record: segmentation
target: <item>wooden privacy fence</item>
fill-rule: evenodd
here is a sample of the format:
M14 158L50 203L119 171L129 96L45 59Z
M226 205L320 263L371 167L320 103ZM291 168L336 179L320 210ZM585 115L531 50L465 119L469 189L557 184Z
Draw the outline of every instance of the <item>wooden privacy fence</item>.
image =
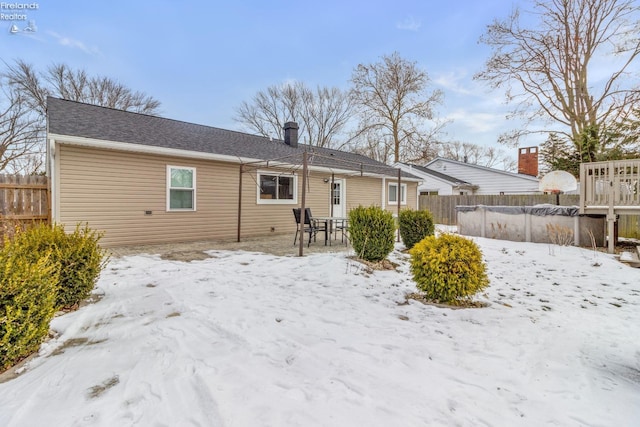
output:
M17 227L23 228L30 224L41 222L50 222L50 199L48 189L48 177L41 176L0 175L0 241L6 235L14 232Z
M564 206L577 206L580 201L580 195L562 195L529 194L525 195L472 195L432 196L420 195L419 200L419 209L426 209L431 212L436 223L448 225L457 225L456 214L456 206L471 206L476 205L499 206L532 206L538 204L558 204ZM618 233L619 237L640 238L640 216L634 215L619 216L618 225Z

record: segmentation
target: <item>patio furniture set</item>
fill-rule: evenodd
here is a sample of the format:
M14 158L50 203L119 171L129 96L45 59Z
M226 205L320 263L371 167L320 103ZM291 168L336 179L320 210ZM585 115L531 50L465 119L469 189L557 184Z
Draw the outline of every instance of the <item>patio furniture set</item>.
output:
M315 217L312 214L310 208L305 208L304 229L304 233L309 235L307 246L309 247L313 237L313 242L316 242L317 235L320 231L324 233L324 243L331 245L333 240L337 240L338 233L340 233L341 243L348 244L348 218L344 217L327 216ZM301 218L301 208L292 208L296 223L296 231L293 244L295 245L299 235Z

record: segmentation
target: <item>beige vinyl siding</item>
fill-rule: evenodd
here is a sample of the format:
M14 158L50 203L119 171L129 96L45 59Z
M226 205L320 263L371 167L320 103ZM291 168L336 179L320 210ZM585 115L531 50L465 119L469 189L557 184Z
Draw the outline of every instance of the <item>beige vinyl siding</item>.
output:
M106 232L101 243L106 247L160 243L185 242L203 240L233 240L237 238L239 178L240 164L81 147L59 144L56 153L56 220L69 228L85 221L94 229ZM279 234L295 234L295 223L292 209L300 206L302 193L302 177L300 169L296 170L298 191L297 204L259 204L257 175L255 169L242 174L241 238ZM167 165L196 168L196 211L167 212ZM345 179L347 213L352 207L376 205L381 206L382 178L336 175L335 179ZM315 216L328 216L330 211L330 182L331 174L310 172L305 204ZM408 183L408 203L416 203L415 183ZM260 171L284 172L274 169L259 168ZM151 211L152 215L146 215L144 211Z
M102 242L105 247L130 245L208 240L235 240L237 236L238 216L239 164L200 160L60 145L58 149L58 198L57 203L58 221L69 228L88 221L90 227L106 232ZM298 204L268 205L257 203L257 178L254 172L243 172L241 237L268 235L272 233L295 233L295 224L292 209L301 205L302 179L298 173ZM166 170L167 165L196 168L196 211L166 212ZM322 181L327 176L311 173L306 203L317 217L328 215L330 185ZM145 215L145 211L152 211L152 215Z
M418 205L417 189L418 183L409 181L401 181L401 185L406 185L406 204L401 204L400 207L402 209L406 209L408 208L416 210ZM395 180L391 179L387 179L385 185L385 191L386 209L391 212L395 214L397 213L397 203L390 204L388 203L389 197L389 183L397 183L397 179Z
M106 232L102 242L106 246L189 241L205 239L230 239L235 236L237 219L238 165L215 162L75 147L61 145L58 150L59 162L57 209L59 213L58 221L70 228L80 222L88 222L90 227ZM166 212L166 181L167 165L193 167L197 172L196 190L197 210L193 212ZM145 211L152 211L152 215L145 215Z
M369 206L373 205L378 206L382 206L381 201L382 179L378 178L364 177L356 176L347 178L347 195L346 200L347 212L356 207L361 206Z
M272 233L295 233L296 225L292 209L300 207L302 193L302 176L301 171L296 172L297 178L297 204L257 204L257 173L253 171L243 173L242 215L241 236L260 236ZM329 185L323 182L322 177L311 172L306 195L306 206L311 208L314 216L324 216L328 214L329 192ZM276 175L279 170L271 169ZM259 169L262 171L267 169Z
M418 182L407 182L407 207L416 210L418 209Z

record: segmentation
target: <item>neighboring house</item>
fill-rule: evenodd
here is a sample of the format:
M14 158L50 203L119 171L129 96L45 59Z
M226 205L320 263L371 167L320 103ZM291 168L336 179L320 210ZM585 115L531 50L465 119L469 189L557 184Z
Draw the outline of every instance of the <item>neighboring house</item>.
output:
M446 174L429 169L424 166L400 163L399 166L404 170L422 178L422 182L419 186L419 191L420 195L445 195L472 194L478 187L468 182L456 178Z
M404 171L422 178L422 183L419 187L420 194L435 195L469 195L528 194L539 193L539 181L537 177L520 173L514 173L468 163L442 158L437 158L422 166L400 163L396 165Z
M276 233L294 233L295 225L292 209L301 205L303 151L309 154L309 169L305 204L317 216L346 216L352 207L376 205L396 213L398 206L418 209L418 177L402 171L398 193L398 170L357 154L299 144L296 123L287 123L284 141L168 119L53 98L47 98L47 175L51 178L52 216L54 221L69 226L86 222L94 229L105 232L102 242L105 246L196 241L208 239L225 240Z

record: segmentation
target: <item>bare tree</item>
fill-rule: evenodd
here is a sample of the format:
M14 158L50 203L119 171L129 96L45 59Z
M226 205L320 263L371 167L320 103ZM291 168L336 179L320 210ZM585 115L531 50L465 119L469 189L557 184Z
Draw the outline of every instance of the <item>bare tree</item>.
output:
M27 99L30 106L37 109L43 116L46 111L46 96L54 96L64 99L141 113L155 115L159 113L160 102L152 97L138 91L134 91L113 79L102 76L88 76L85 70L74 70L65 64L55 64L49 67L46 72L38 73L32 65L17 59L12 65L6 64L6 72L2 74L8 84L19 91Z
M24 96L10 87L3 86L1 91L2 99L0 103L0 171L11 173L31 174L41 169L43 152L41 142L42 134L41 118L30 108Z
M357 135L357 138L351 140L349 146L349 150L357 154L360 154L380 162L387 163L391 157L393 153L392 149L394 144L389 135L372 128L364 131Z
M533 9L527 27L521 26L521 13L516 8L507 19L494 21L480 40L494 49L482 72L474 77L486 81L494 88L506 87L507 102L515 102L513 114L525 118L528 126L535 120L543 119L560 126L543 131L563 134L577 145L581 136L590 128L604 132L608 125L625 117L640 100L637 80L630 80L630 71L640 52L640 23L637 18L639 7L635 0L533 0ZM595 61L604 59L617 67L601 83L594 75ZM534 132L525 128L501 135L501 142L517 144L519 136Z
M293 82L269 87L264 91L259 91L250 102L245 101L237 108L235 120L240 123L247 129L260 135L282 139L284 124L289 121L296 121L300 127L299 133L303 140L314 146L336 148L336 140L343 130L351 116L352 110L351 98L344 92L337 88L318 87L314 92L301 82Z
M44 161L44 141L46 125L46 98L50 96L124 110L154 115L158 113L160 102L144 93L132 90L110 78L98 76L88 76L85 70L74 70L64 64L53 65L43 72L39 72L31 65L21 60L17 60L11 64L5 63L5 71L0 74L0 84L3 88L4 102L0 104L1 111L0 124L2 151L0 158L0 171L5 168L13 173L35 173L41 171Z
M441 157L471 164L494 168L498 167L504 170L512 171L516 169L516 163L514 159L507 155L504 151L494 147L489 147L466 142L454 141L440 144L440 149L438 155Z
M381 137L380 143L390 145L383 150L393 154L393 161L397 162L401 160L412 161L422 157L433 149L428 146L434 143L434 138L443 124L436 124L435 131L425 129L424 123L434 118L434 108L442 99L442 91L435 90L430 92L426 90L430 80L426 72L418 68L415 62L410 62L396 53L383 56L381 62L370 64L359 64L352 74L353 94L354 101L359 107L360 122L357 134L364 135L376 134ZM391 161L391 157L384 160Z
M485 151L485 147L472 143L457 141L452 141L445 144L442 144L440 152L440 157L446 158L462 162L473 164L481 164ZM493 163L493 159L491 159L490 163ZM489 167L492 165L484 165Z
M241 105L237 108L235 120L258 134L267 137L275 137L279 139L283 139L283 132L284 123L297 120L295 112L297 109L297 97L287 84L281 86L271 86L265 91L260 91L253 97L252 102L243 101Z
M303 133L306 133L309 141L320 147L340 148L337 144L337 137L341 135L352 115L353 110L351 98L348 93L337 88L318 87L315 93L309 90L303 91L302 104L302 116L306 124ZM343 140L342 145L347 142Z

